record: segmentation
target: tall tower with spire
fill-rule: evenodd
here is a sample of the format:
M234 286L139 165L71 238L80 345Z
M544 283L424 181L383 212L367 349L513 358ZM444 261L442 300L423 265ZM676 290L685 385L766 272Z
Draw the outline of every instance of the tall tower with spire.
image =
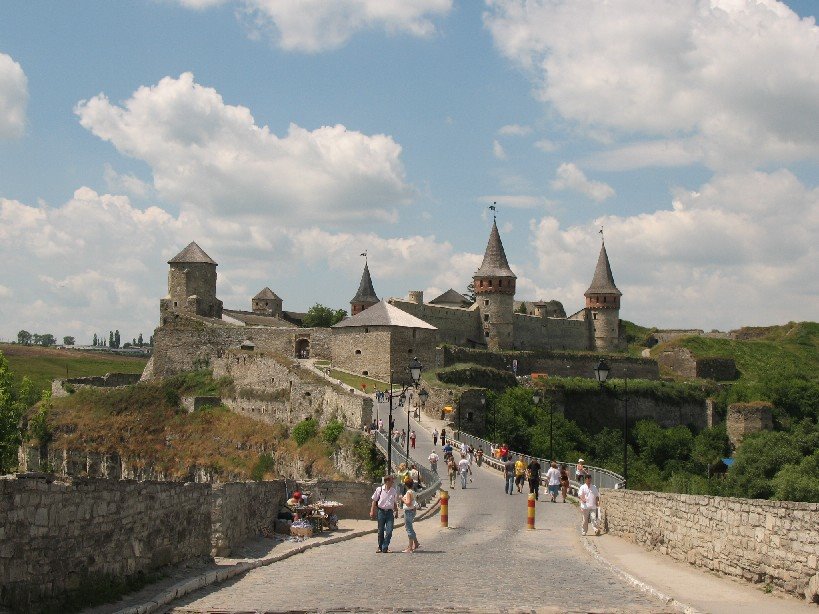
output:
M622 294L615 284L603 239L591 285L585 293L585 305L590 315L594 338L595 349L599 351L608 351L620 349L620 322L619 315L621 298Z
M350 302L351 306L351 316L355 316L369 307L378 303L379 299L376 294L373 285L367 261L365 255L365 265L358 290Z
M493 223L482 264L473 277L473 284L481 320L481 324L485 340L489 350L501 350L512 349L514 341L513 319L516 276L509 266L495 219Z

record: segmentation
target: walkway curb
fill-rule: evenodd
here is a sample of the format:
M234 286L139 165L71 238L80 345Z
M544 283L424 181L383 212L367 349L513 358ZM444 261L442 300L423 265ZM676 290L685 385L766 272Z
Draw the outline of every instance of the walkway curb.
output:
M164 606L169 605L173 601L207 586L223 582L257 568L269 565L286 559L314 548L347 541L368 535L377 533L378 528L355 531L354 532L310 543L306 543L283 554L238 563L229 568L214 570L180 582L167 589L149 601L117 611L116 614L149 614ZM424 520L436 514L441 499L437 496L430 504L418 517L416 522ZM395 527L403 526L403 521L397 521Z
M664 593L652 586L638 579L623 569L613 564L601 555L593 541L587 538L581 538L581 541L586 551L598 562L620 577L627 583L641 591L649 594L668 605L685 614L704 614L689 604L683 603Z

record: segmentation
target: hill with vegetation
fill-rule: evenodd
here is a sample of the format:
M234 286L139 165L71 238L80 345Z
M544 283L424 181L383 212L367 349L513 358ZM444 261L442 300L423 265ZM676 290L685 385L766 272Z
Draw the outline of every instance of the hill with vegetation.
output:
M75 377L98 376L113 372L124 373L142 373L148 358L119 355L102 351L88 351L59 348L2 343L0 347L0 351L7 359L16 384L20 384L24 376L29 378L38 390L46 390L51 388L51 381L58 378Z

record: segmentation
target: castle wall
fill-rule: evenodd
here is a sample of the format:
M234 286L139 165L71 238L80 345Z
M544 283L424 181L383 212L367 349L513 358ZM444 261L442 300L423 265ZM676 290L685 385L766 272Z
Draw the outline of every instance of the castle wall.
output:
M727 381L736 379L737 373L735 361L730 358L721 358L713 357L695 358L693 354L689 349L682 347L677 347L664 350L655 357L661 367L684 377L710 379L717 381Z
M284 423L292 426L305 419L314 418L322 425L335 418L352 428L360 428L372 421L372 398L352 394L340 385L334 385L309 370L294 364L287 364L277 357L254 351L231 350L213 363L214 377L229 376L233 379L235 393L232 398L222 398L223 403L233 411L269 423Z
M390 299L390 304L438 328L438 342L466 346L485 343L480 320L480 315L477 309L466 309L416 303L399 299Z
M518 359L518 375L528 375L534 373L556 376L594 378L593 369L603 356L596 354L578 354L556 351L521 351L497 353L455 346L444 346L438 350L437 366L443 367L458 363L469 362L508 371L511 360ZM610 378L621 378L626 376L632 379L659 379L659 370L656 362L650 359L607 355L604 357L611 367Z
M764 400L748 403L733 403L728 406L726 420L726 429L732 447L736 449L746 436L763 430L773 430L772 405Z
M224 483L211 485L210 500L211 519L210 534L211 555L216 556L227 556L249 538L264 534L273 535L277 513L287 500L285 482L281 480L273 481Z
M166 377L182 372L210 366L216 358L220 357L230 349L237 348L245 338L252 340L258 351L276 353L286 357L295 357L295 346L297 339L309 338L311 357L330 359L330 329L277 328L256 326L235 326L182 317L176 317L173 322L155 329L151 369L146 371L143 377Z
M20 479L5 475L0 481L0 598L3 604L21 611L38 610L33 604L52 603L64 592L79 588L86 583L98 583L103 574L123 578L210 554L210 506L208 485L76 479L66 482L50 482L45 479Z
M438 344L438 331L427 329L394 328L392 332L390 364L392 370L396 373L394 377L396 381L409 381L408 365L413 358L417 357L420 363L426 367L432 367L435 363L435 351Z
M590 350L588 325L585 321L539 317L516 313L514 317L514 348L521 350Z
M819 504L757 500L624 490L605 490L601 496L606 510L609 532L683 562L715 572L754 583L771 583L775 588L803 597L810 582L818 573L819 534L816 530L816 519L819 515Z
M388 380L391 356L390 328L378 326L370 327L343 327L334 329L330 341L332 362L335 367L355 374L366 375L377 379Z

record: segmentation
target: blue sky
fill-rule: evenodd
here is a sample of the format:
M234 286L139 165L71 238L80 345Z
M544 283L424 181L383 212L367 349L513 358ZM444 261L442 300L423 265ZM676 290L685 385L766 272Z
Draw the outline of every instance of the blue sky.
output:
M422 288L429 298L451 287L463 291L480 262L491 222L486 205L498 201L498 222L522 299L559 299L570 313L579 309L596 260L602 224L617 285L624 293L621 317L649 326L724 328L816 318L819 209L819 34L814 1L732 0L549 0L417 0L351 0L290 2L283 0L137 0L133 2L9 3L0 4L0 257L0 338L12 339L19 329L87 338L117 327L126 338L149 332L158 321L158 299L165 295L166 260L194 239L220 264L218 293L227 306L247 309L255 292L267 285L283 297L286 309L303 310L317 302L345 309L356 288L367 249L376 290L383 298Z

